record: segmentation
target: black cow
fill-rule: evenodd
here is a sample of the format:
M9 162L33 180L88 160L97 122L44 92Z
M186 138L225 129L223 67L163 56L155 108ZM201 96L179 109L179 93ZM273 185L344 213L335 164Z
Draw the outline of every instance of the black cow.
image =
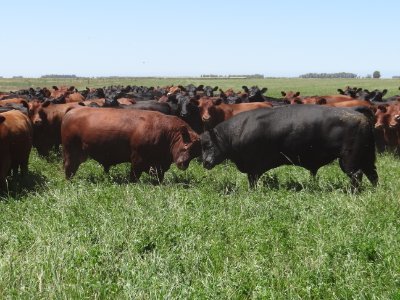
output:
M259 177L265 172L273 168L283 165L295 165L308 169L314 177L319 168L339 158L340 167L351 179L352 188L357 189L364 173L373 185L377 185L378 179L375 164L375 146L373 130L373 116L369 109L363 108L348 109L317 106L299 106L295 105L270 109L260 109L242 113L218 125L213 129L202 134L201 138L203 166L209 170L224 160L229 159L233 161L241 172L247 173L250 187L255 186Z

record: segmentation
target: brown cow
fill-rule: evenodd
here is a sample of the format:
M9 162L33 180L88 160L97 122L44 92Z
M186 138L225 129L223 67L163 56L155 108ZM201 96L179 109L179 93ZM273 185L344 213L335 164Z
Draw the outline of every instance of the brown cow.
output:
M13 171L13 175L18 174L18 170L20 167L21 174L25 175L28 170L29 155L32 147L32 137L33 133L31 123L28 117L19 111L13 110L14 111L5 112L0 114L0 189L6 189L6 177L11 168Z
M375 125L375 132L377 143L377 148L379 152L386 150L391 151L400 156L400 104L391 104L389 105L378 105L375 115L376 120Z
M204 97L199 99L191 99L191 101L199 107L200 115L203 125L206 129L210 129L214 127L218 124L242 112L256 109L261 108L271 108L273 104L266 102L254 102L250 103L228 104L222 103L222 99L217 97L213 98Z
M362 106L367 107L372 109L376 106L375 105L368 101L364 100L354 100L353 98L353 100L338 102L336 102L324 104L325 106L336 107L351 107Z
M287 92L282 91L281 93L284 98L282 99L286 102L292 104L327 104L345 101L355 100L352 97L344 95L338 95L316 96L300 96L300 92L295 93L291 91Z
M81 163L90 157L102 164L106 173L114 165L125 162L131 162L131 172L130 177L133 182L138 180L142 172L155 172L160 183L163 179L165 173L173 162L182 170L187 168L192 158L200 155L201 151L199 136L183 121L177 117L164 115L159 112L135 110L121 110L109 108L92 108L83 107L72 109L65 115L62 124L61 131L63 148L64 166L66 178L72 178Z
M58 148L61 143L61 121L68 108L78 106L80 105L75 102L63 104L54 104L49 101L46 101L42 103L38 101L33 101L29 103L29 117L32 121L34 132L34 136L33 145L41 156L48 156L51 149L54 148Z

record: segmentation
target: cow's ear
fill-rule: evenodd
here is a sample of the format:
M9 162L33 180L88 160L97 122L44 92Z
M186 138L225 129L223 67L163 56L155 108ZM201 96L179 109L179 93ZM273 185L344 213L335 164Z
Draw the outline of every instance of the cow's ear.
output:
M198 91L202 91L204 87L204 85L200 85L195 89Z
M227 96L222 89L219 89L220 93L220 97L223 98L227 98Z
M220 98L216 98L218 99L213 99L212 101L214 105L220 105L222 103L222 99Z
M281 90L281 94L284 98L286 96L286 92L282 91Z
M269 88L264 88L259 92L262 94L264 94L268 89Z
M190 101L191 103L197 106L199 105L199 99L195 98L191 98Z
M57 86L53 86L52 87L54 90L58 90L58 87Z
M300 92L296 92L294 95L294 97L298 97L300 94Z
M213 91L217 91L218 90L218 86L215 86L213 89ZM400 87L399 88L400 90Z
M344 91L342 89L338 89L336 90L340 93L338 94L344 95Z
M0 115L0 124L2 124L6 119L3 115Z
M249 90L247 86L242 86L242 88L247 94L249 91Z
M182 139L185 145L189 144L191 142L190 135L186 126L181 126L180 129L180 134L182 135Z
M71 92L75 90L75 87L74 86L70 86L70 88L66 91L70 91Z
M182 91L186 91L185 87L181 86L183 85L178 85L178 86L181 90Z
M358 88L357 90L356 88L356 93L358 93L362 91L362 88Z
M382 96L384 96L387 92L389 90L385 89L382 91Z
M51 103L51 101L50 100L46 100L46 101L42 103L42 107L44 108L49 106Z

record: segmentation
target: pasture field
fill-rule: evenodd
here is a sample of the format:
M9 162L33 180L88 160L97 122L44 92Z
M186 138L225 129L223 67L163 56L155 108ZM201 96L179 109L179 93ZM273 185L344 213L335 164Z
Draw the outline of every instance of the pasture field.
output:
M208 172L194 159L186 171L180 171L174 166L168 171L162 184L153 186L144 174L138 184L128 183L129 164L122 164L112 168L109 175L104 174L102 167L92 160L85 162L71 181L66 181L63 176L61 155L54 152L48 161L38 156L35 150L31 154L29 175L23 178L9 178L9 191L0 197L0 298L69 299L157 299L161 298L206 299L350 299L400 299L400 159L388 154L378 155L377 162L380 184L374 189L364 177L361 193L351 194L349 180L336 163L320 168L317 181L312 181L306 169L288 166L278 168L265 173L255 190L249 190L246 176L242 174L227 161ZM389 96L398 93L399 80L332 80L294 79L234 80L180 79L148 79L104 81L54 81L39 79L0 79L0 90L5 91L33 86L74 85L79 89L114 84L157 85L199 83L239 89L242 85L268 87L270 96L279 96L280 90L298 90L305 94L331 94L347 85L376 89L389 88Z

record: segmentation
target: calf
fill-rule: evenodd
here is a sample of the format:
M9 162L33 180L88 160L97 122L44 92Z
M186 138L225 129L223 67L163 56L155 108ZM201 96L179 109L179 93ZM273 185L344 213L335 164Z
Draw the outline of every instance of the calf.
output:
M142 172L148 172L155 171L160 183L163 179L164 174L173 162L182 170L187 168L192 158L200 155L200 143L199 136L183 121L177 117L164 115L158 112L135 110L123 110L108 108L87 108L83 107L71 109L65 116L62 123L61 131L63 148L64 166L66 178L72 178L81 163L90 157L102 164L106 173L114 165L125 162L131 162L131 170L130 179L134 182L138 180Z
M245 112L220 124L213 129L201 135L202 157L204 168L211 169L225 159L229 159L233 161L241 172L246 173L251 187L255 186L259 177L265 172L273 168L283 165L295 165L308 169L314 177L319 168L338 158L341 169L351 178L352 189L358 188L363 172L373 185L377 185L378 177L375 165L375 149L372 120L373 114L366 108L357 108L360 112L351 109L331 108L320 106L288 106L271 109L262 109L250 112Z

